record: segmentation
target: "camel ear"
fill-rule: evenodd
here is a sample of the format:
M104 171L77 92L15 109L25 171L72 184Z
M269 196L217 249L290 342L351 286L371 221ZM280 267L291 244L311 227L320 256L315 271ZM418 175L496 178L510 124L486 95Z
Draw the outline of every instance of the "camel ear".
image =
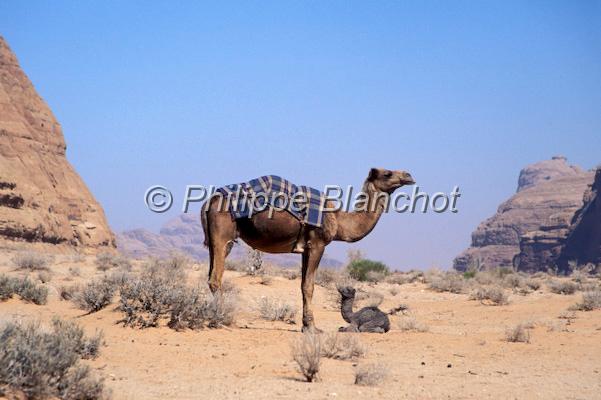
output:
M375 180L378 176L379 171L378 170L377 168L371 168L367 179L370 181L371 181Z

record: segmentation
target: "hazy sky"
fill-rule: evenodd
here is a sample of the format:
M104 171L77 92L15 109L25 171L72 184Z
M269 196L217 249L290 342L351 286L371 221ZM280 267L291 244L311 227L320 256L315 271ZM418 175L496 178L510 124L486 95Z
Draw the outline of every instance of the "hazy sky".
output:
M148 185L163 184L173 191L178 208L186 183L225 185L266 174L278 174L298 183L322 188L324 184L360 185L371 166L409 170L425 192L449 191L458 184L461 191L457 214L387 214L367 238L353 245L396 268L450 266L453 257L469 244L471 231L516 189L518 172L524 165L559 154L588 169L601 162L601 2L572 1L484 2L247 2L203 5L190 2L29 2L0 1L0 33L6 38L40 94L47 101L64 128L70 160L103 206L114 231L145 226L154 230L178 211L155 215L145 208L142 197ZM343 259L348 244L331 245L330 255Z

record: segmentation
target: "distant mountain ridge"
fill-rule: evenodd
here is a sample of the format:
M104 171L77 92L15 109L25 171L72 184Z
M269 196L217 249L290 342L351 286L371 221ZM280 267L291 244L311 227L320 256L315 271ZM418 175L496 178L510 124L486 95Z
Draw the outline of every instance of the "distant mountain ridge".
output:
M117 234L117 245L119 250L130 257L143 258L151 256L160 257L165 257L174 252L182 252L199 261L207 260L209 255L207 250L203 244L204 236L198 214L182 214L164 223L158 234L146 229L138 229L128 230ZM279 265L289 267L301 265L301 256L297 254L269 254L265 253L262 259ZM240 240L238 244L234 246L228 259L239 260L246 256L246 245ZM322 259L320 265L335 268L341 267L343 263L326 255Z

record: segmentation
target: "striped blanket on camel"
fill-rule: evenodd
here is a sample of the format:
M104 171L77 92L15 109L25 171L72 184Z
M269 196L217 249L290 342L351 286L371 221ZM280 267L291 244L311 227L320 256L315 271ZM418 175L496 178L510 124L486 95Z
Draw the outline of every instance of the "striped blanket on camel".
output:
M273 175L267 175L246 182L224 186L215 191L222 195L231 214L234 219L250 217L271 207L289 212L300 221L312 226L321 227L323 223L323 216L325 204L325 197L322 192L307 186L298 186L283 178Z

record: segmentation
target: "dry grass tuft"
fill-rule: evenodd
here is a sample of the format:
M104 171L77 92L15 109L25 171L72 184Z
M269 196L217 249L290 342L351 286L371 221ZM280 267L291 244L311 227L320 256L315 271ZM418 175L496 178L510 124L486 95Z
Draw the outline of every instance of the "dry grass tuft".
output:
M366 350L365 346L362 345L357 336L351 333L328 333L321 336L321 353L323 357L342 360L357 359L365 356Z
M591 311L601 309L601 289L597 288L596 290L589 291L582 293L582 301L571 308L576 310L583 311Z
M417 321L415 318L407 316L408 317L401 317L397 324L399 330L404 331L426 332L430 329L427 325Z
M297 364L299 371L309 383L317 380L321 362L321 339L319 335L314 333L303 333L301 337L292 344L292 355L293 359Z
M465 279L460 274L450 271L439 273L431 273L427 278L428 283L430 288L438 292L462 293L465 291L466 285Z
M25 269L31 271L44 270L48 269L49 264L53 263L53 257L44 255L31 251L25 251L27 252L22 252L13 257L12 261L15 266L20 269Z
M553 279L548 282L548 287L551 292L557 294L570 295L575 293L578 289L578 285L571 281L567 280L563 280Z
M508 298L503 288L496 286L483 286L475 288L470 295L470 300L477 300L482 302L482 304L488 305L492 305L496 306L508 304Z
M118 254L107 252L102 252L97 255L95 262L98 270L102 271L106 271L110 269L115 268L123 269L128 271L132 268L131 264L128 259L121 255L122 254Z
M265 297L261 297L257 302L257 309L259 312L262 319L273 321L282 321L291 324L295 324L295 318L297 311L296 307L282 300Z
M505 337L506 342L513 342L530 343L530 334L527 327L529 325L521 323L514 327L506 330Z
M361 366L357 367L355 374L355 384L363 386L375 386L381 384L386 378L389 374L388 368L382 364L366 364Z

